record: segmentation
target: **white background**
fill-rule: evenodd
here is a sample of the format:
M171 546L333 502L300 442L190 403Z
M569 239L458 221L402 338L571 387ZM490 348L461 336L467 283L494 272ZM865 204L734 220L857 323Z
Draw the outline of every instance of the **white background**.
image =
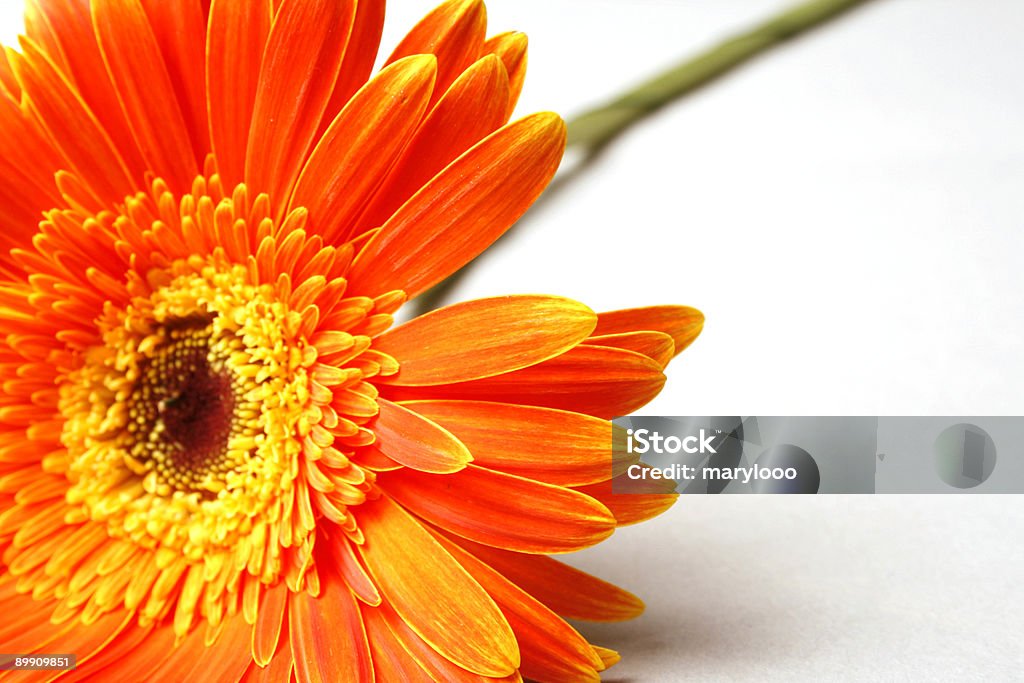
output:
M694 304L708 315L704 335L671 366L666 391L643 411L648 414L1022 414L1024 311L1024 91L1024 4L1016 0L877 0L653 116L614 144L598 161L537 209L459 285L454 300L521 291L571 295L600 310L660 302ZM631 624L585 629L598 643L622 649L626 660L607 675L618 681L731 680L1007 680L1023 676L1020 497L690 497L653 523L621 531L611 541L573 561L642 595L649 613ZM569 116L788 4L770 0L490 0L491 32L517 28L530 34L530 71L519 112L551 109ZM431 3L391 1L385 52ZM0 38L10 44L17 2L4 1Z

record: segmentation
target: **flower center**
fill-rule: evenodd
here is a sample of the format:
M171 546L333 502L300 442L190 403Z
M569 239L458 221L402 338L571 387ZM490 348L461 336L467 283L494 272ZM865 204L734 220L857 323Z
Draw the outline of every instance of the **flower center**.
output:
M355 246L329 247L303 230L308 211L295 208L279 225L272 219L267 195L249 200L244 184L226 195L215 174L195 179L192 194L177 198L156 178L150 192L128 197L120 210L91 217L72 209L51 211L47 228L110 241L111 254L134 248L126 271L120 261L89 271L87 278L105 291L99 308L88 308L86 329L67 330L70 353L57 357L61 447L46 457L44 469L67 476L65 523L83 525L68 544L88 557L99 526L105 533L102 566L119 569L111 573L87 562L89 581L61 584L67 595L59 610L81 608L86 624L122 602L145 627L173 612L175 634L184 638L196 618L205 618L212 630L239 604L252 622L262 589L284 582L290 591L320 590L313 546L323 526L360 544L364 539L351 510L373 495L375 473L355 457L376 439L368 424L379 411L372 377L399 372L396 359L372 349L372 338L387 328L406 295L398 290L377 297L343 296Z
M130 454L143 463L152 462L161 479L177 490L204 491L222 487L225 474L238 464L228 457L228 447L232 437L251 432L235 412L245 399L241 395L244 383L226 367L225 360L211 344L212 326L208 320L198 317L191 320L177 321L167 327L168 342L143 364L129 406L128 430L134 440Z
M82 502L92 519L106 521L112 536L128 539L143 547L172 550L191 561L219 562L217 554L231 553L250 542L264 543L276 521L287 518L292 508L302 440L321 416L311 403L309 370L317 356L295 329L290 308L272 284L253 284L245 267L199 260L176 262L139 289L126 310L108 308L103 320L104 344L88 351L83 366L65 383L61 408L66 417L63 440L71 457L69 502ZM276 556L253 571L270 582L280 569L277 550L270 550ZM293 544L304 544L313 527L312 519L290 533Z

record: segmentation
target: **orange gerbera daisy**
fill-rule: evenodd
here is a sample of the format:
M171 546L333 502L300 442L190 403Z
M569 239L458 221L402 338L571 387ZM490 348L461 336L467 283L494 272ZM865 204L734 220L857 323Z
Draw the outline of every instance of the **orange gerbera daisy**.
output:
M558 616L610 621L635 616L643 606L634 596L546 556L594 545L619 526L654 516L672 504L668 494L612 496L611 416L631 412L661 390L664 365L701 330L701 314L679 306L596 314L579 303L552 296L511 296L453 305L389 330L396 309L476 256L516 220L552 178L564 146L564 125L553 113L535 114L506 125L524 78L525 37L512 32L485 39L485 8L476 0L451 1L431 13L403 40L381 71L370 79L384 12L382 0L30 0L25 42L0 60L0 327L0 554L0 641L5 652L77 654L76 676L123 681L148 680L594 680L618 655L591 645Z

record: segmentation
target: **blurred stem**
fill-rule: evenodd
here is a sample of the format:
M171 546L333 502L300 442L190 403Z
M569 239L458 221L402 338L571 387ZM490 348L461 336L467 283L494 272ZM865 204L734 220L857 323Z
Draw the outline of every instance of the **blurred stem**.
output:
M666 104L693 91L725 74L760 54L793 38L868 0L812 0L791 8L751 29L729 38L695 57L686 60L621 95L608 103L569 120L567 145L581 147L589 151L598 150L629 127Z
M809 0L784 11L762 23L727 39L694 57L689 58L622 94L608 103L569 119L567 147L581 149L584 158L572 171L573 178L585 164L625 130L665 105L702 87L759 55L869 0ZM413 301L415 316L443 306L452 287L470 270L474 262L470 263ZM557 177L552 184L561 186L568 176ZM542 199L552 195L555 187L549 187Z

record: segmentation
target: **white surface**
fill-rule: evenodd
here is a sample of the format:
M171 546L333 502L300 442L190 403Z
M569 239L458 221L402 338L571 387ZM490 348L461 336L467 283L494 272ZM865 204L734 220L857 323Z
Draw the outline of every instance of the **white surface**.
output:
M622 530L605 546L586 551L578 564L641 594L649 605L646 614L632 623L581 627L593 642L619 647L625 658L605 678L620 683L692 681L860 681L1020 681L1024 675L1024 651L1020 643L1024 602L1019 584L1024 557L1020 536L1019 496L757 496L687 497L667 514L639 528Z
M1018 414L1024 410L1024 304L1024 126L1020 66L1024 61L1024 4L1014 0L878 0L657 114L616 143L598 162L537 210L501 248L488 254L454 294L456 299L515 292L552 292L576 297L600 310L649 303L684 303L701 307L709 318L704 335L670 368L668 388L643 412L655 414ZM608 675L618 681L733 680L1008 680L1022 678L1022 556L1020 497L691 497L648 525L627 529L573 561L642 595L650 608L636 623L586 628L598 643L623 650L624 661ZM531 35L530 73L519 111L551 109L570 115L787 4L776 0L491 0L491 30L522 29ZM390 1L387 49L430 3ZM3 18L16 3L3 2Z

